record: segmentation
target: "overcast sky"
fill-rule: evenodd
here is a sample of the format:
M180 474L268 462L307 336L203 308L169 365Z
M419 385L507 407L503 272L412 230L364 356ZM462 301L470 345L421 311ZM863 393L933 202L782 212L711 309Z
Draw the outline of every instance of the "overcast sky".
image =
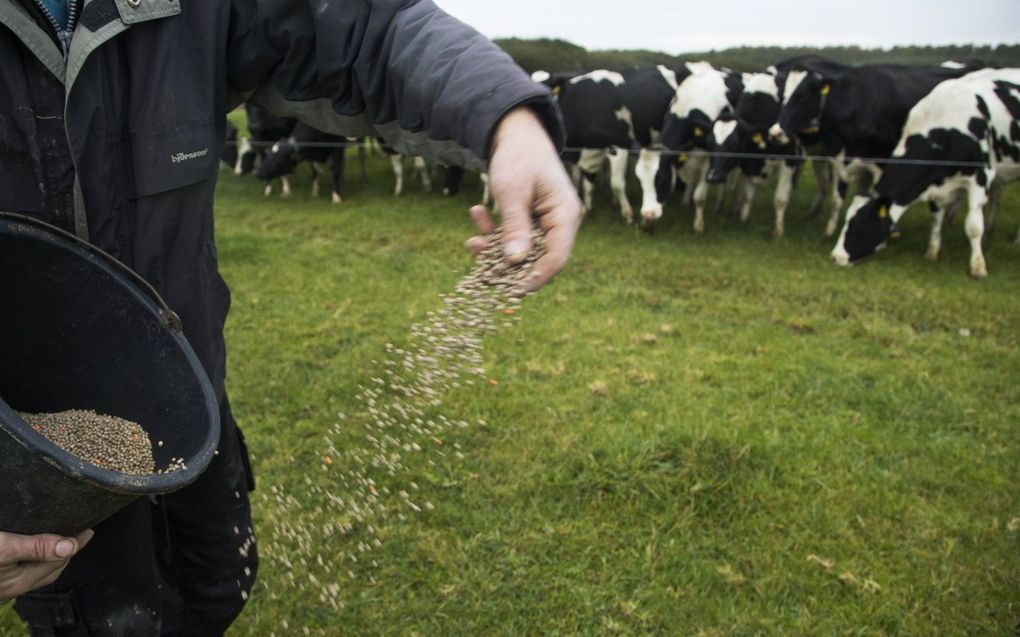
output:
M870 48L909 44L1020 43L1020 0L781 0L436 0L441 7L490 37L562 38L591 49L652 49L674 54L743 45L857 45Z

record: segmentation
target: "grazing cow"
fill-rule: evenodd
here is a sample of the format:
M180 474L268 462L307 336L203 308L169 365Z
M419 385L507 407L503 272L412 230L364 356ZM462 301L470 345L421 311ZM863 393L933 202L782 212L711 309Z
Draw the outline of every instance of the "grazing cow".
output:
M661 217L664 203L673 190L673 184L679 181L685 189L694 183L693 202L695 209L694 232L704 232L704 208L708 191L709 157L706 153L715 120L735 107L743 91L744 76L728 70L708 67L690 75L678 84L664 117L660 139L664 148L681 154L658 157L658 153L647 153L638 160L638 175L645 187L645 197L642 207L643 224L648 225Z
M970 274L978 279L988 275L981 245L984 228L984 207L1009 182L1020 178L1020 69L986 69L941 83L911 109L900 138L892 154L893 161L886 166L872 193L856 197L848 211L846 223L832 254L833 260L842 265L849 265L878 249L890 235L908 207L917 200L928 202L934 217L927 257L937 258L941 242L941 224L946 209L959 191L965 192L968 205L965 229L971 245Z
M663 119L679 81L708 66L704 63L688 63L676 69L660 66L620 73L606 70L597 70L568 79L563 76L556 80L560 88L558 98L565 125L567 150L563 156L564 160L578 165L583 176L583 198L585 211L591 211L594 181L601 166L608 156L610 162L612 190L627 223L633 223L633 210L625 192L627 167L630 151L635 148L641 149L640 167L646 152L658 143Z
M304 161L309 161L312 168L312 199L319 196L319 176L328 163L331 168L333 180L332 203L339 205L342 201L341 193L345 156L345 144L349 142L349 138L325 133L303 123L297 123L290 138L276 142L260 165L256 175L258 179L266 181L276 178L283 178L294 171L298 164Z
M833 158L833 167L840 180L854 182L859 192L866 192L881 174L882 165L872 160L888 158L897 144L910 109L941 82L962 76L967 70L928 66L913 66L878 64L832 71L804 68L790 70L785 81L783 106L777 123L771 130L772 136L782 141L801 136L817 136L822 153ZM838 204L826 228L826 237L835 232L846 189L836 199Z
M241 138L238 149L238 159L235 168L235 175L242 176L248 174L266 157L269 148L279 140L285 139L291 135L297 123L296 119L275 116L247 102L245 106L251 138ZM289 196L291 192L287 175L282 175L281 196ZM267 197L272 194L272 182L267 182L264 193Z

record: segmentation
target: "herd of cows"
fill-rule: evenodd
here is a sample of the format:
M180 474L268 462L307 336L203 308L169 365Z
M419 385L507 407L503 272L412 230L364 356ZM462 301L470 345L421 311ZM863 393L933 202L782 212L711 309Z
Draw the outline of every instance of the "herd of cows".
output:
M981 241L994 222L1005 185L1020 178L1020 69L984 68L981 64L948 62L940 66L871 65L849 66L816 56L804 56L778 63L759 73L741 73L699 62L621 72L601 70L584 73L535 72L532 78L553 90L562 113L567 136L563 159L572 169L586 209L590 211L596 178L608 160L611 189L626 222L648 228L661 217L666 200L676 192L695 208L694 232L704 232L704 211L710 184L737 183L742 221L748 218L756 188L776 174L774 235L783 236L785 215L800 169L810 160L818 189L811 207L812 215L829 202L831 209L825 233L834 236L850 185L855 190L831 256L840 265L849 265L873 253L898 233L897 222L916 201L927 203L933 217L927 257L938 258L943 220L963 208L965 230L971 246L970 273L977 278L988 276ZM332 163L334 176L333 200L338 203L345 140L289 122L268 122L280 127L266 133L261 126L265 115L249 108L249 127L254 138L269 146L256 171L261 180L284 177L302 160L320 163ZM643 193L637 220L626 193L627 172L635 155L634 171ZM243 139L237 144L236 172L249 171L253 155ZM393 159L398 195L401 188L403 158L383 146ZM462 171L447 170L445 191L455 193ZM416 158L419 174L428 179L423 160Z

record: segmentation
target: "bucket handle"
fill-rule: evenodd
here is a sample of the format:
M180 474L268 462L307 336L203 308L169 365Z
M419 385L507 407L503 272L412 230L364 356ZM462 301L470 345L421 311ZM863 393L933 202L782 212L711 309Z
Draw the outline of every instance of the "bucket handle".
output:
M4 219L36 225L47 231L74 242L91 253L101 257L111 265L123 272L141 288L147 292L159 307L159 316L165 327L176 334L180 334L184 331L181 319L168 305L152 285L128 266L97 246L61 228L35 218L22 214L0 211L0 220Z

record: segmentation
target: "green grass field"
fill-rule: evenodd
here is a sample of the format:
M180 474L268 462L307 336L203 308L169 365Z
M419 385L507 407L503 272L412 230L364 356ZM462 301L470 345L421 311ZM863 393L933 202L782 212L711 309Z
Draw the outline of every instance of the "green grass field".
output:
M417 183L393 199L387 161L374 159L365 183L351 162L343 206L309 198L304 176L290 199L264 198L254 180L222 175L217 199L220 266L234 293L228 328L229 392L252 449L259 481L255 515L264 554L259 583L233 635L426 635L1013 635L1020 620L1020 351L1020 249L1012 244L1020 218L1020 189L1008 193L996 233L985 242L991 278L978 282L966 276L969 250L959 219L945 231L942 260L924 260L928 215L918 208L904 219L902 240L862 265L846 270L828 264L831 242L820 237L824 220L803 218L812 187L805 178L788 217L786 239L770 239L771 205L763 192L747 226L730 211L708 216L705 236L691 233L692 213L673 202L652 235L626 228L604 194L582 228L572 263L554 283L526 302L517 321L486 342L487 382L448 393L442 412L478 424L449 434L442 455L432 449L405 457L406 470L380 484L418 484L417 499L434 503L434 510L372 520L380 545L354 563L345 557L370 538L362 523L346 534L323 534L317 529L335 513L314 493L317 486L342 496L338 465L322 470L323 436L347 414L337 445L364 444L356 389L377 374L385 342L405 343L408 333L471 266L462 242L472 231L465 211L480 193L472 177L455 200L422 193ZM273 537L284 523L309 534L323 559L322 565ZM323 605L308 573L324 585L340 584L340 610ZM302 498L301 508L274 506L273 485ZM12 610L0 609L0 629L13 630Z

